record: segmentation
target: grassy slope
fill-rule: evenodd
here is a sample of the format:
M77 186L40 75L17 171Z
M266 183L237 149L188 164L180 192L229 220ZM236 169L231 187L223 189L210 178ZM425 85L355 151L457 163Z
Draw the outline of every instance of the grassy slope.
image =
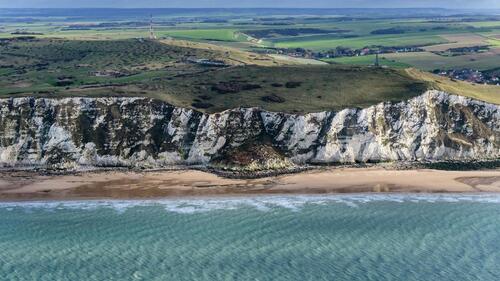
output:
M469 83L462 81L453 81L447 78L431 74L431 73L420 71L414 68L410 68L405 70L408 75L415 78L429 83L430 88L440 90L457 95L461 95L488 102L500 105L500 87L492 85L482 85Z
M56 91L55 97L84 96L98 97L105 96L143 96L162 100L181 107L193 107L192 103L197 100L214 105L208 108L199 110L205 112L218 112L235 107L259 107L272 111L296 113L316 112L326 110L339 110L350 107L365 107L385 101L402 101L419 95L428 89L442 90L449 93L466 96L500 105L500 94L497 86L474 85L460 81L454 82L448 79L413 69L400 70L362 67L338 66L289 66L273 67L251 66L239 66L231 68L158 81L145 80L122 87L111 87L92 89L77 89ZM244 90L237 93L219 93L211 89L216 83L228 81L246 84L260 85L260 89ZM298 88L272 87L273 82L284 84L290 81L303 83ZM262 97L274 94L284 99L284 103L263 102ZM52 97L54 94L41 93L36 96ZM31 92L16 96L34 95Z
M172 39L165 39L159 41L165 45L180 47L219 53L219 56L232 63L237 65L240 64L253 64L265 66L272 66L288 64L296 64L292 62L287 60L281 59L271 56L261 55L245 51L235 48L223 46L200 42L195 42L186 40Z
M208 112L218 112L229 108L242 107L261 107L271 111L291 112L295 113L314 112L326 110L339 110L349 107L366 107L384 101L401 101L417 96L430 89L442 90L453 94L462 95L493 103L500 104L500 89L496 86L475 85L464 82L455 82L443 77L437 76L414 69L399 69L348 66L336 65L323 66L313 65L295 66L266 67L258 66L241 66L166 80L159 82L161 91L152 92L147 87L142 89L155 97L185 107L191 107L192 101L201 100L214 106L201 110ZM237 93L228 93L222 94L213 90L213 86L221 82L257 85L261 88L250 90L243 90ZM284 102L280 103L265 102L262 97L273 95L283 98ZM300 86L293 88L286 88L286 82L301 82ZM274 84L280 84L284 86L276 88Z
M194 29L192 30L173 30L165 31L161 30L156 34L159 36L170 36L178 38L195 39L217 40L224 41L238 41L235 34L236 30L234 29L202 29L200 30Z
M49 39L32 42L14 42L0 46L0 94L8 94L38 91L55 90L55 84L59 76L71 76L74 81L73 87L91 84L122 83L137 82L149 78L178 75L187 72L194 72L203 70L195 65L183 62L188 58L202 58L222 60L231 65L251 64L266 65L279 65L291 63L267 56L252 54L247 52L201 43L190 42L179 40L166 40L167 44L153 41L141 41L133 39L125 40L103 40L81 41ZM110 70L124 72L128 76L119 78L109 77L96 77L92 72Z
M191 45L184 41L177 41L171 45L157 42L127 40L123 41L94 41L90 42L60 41L24 42L2 47L2 64L11 66L0 70L0 97L32 95L50 97L83 96L142 96L160 99L178 106L191 107L195 104L202 103L210 107L200 110L208 112L218 112L229 108L258 106L268 110L300 113L327 110L337 110L349 107L364 107L384 101L401 101L421 94L428 89L441 89L452 93L465 95L499 104L497 86L488 87L452 81L414 70L401 70L381 68L334 65L319 66L307 65L286 66L278 61L261 60L254 54L198 43ZM240 61L230 68L208 68L186 63L183 58L193 56L200 58L214 58ZM128 76L115 78L111 77L97 77L90 75L90 71L107 69L125 70L133 72ZM54 82L60 75L71 75L75 83L69 86L56 86ZM230 94L217 91L218 85L229 85L239 89ZM86 88L87 84L97 83L100 87ZM295 87L286 87L287 82L295 82ZM281 102L269 102L269 95ZM76 67L82 63L89 66ZM263 65L248 65L261 62ZM37 67L40 63L48 65Z
M298 112L311 112L325 110L337 110L347 107L362 107L389 100L395 101L403 100L422 93L427 88L425 84L413 79L401 71L389 69L380 69L364 67L324 66L293 66L271 67L249 66L237 67L174 79L165 81L163 98L167 100L174 100L182 106L190 106L193 100L201 96L210 97L206 102L214 105L206 111L214 112L236 107L252 107L257 106L273 111ZM243 90L237 93L228 93L222 94L213 90L213 86L223 82L243 85L246 84L257 85L261 88L250 90ZM283 99L283 103L267 102L261 98L274 95ZM293 88L286 87L287 82L300 82L300 86ZM276 84L284 85L278 88Z

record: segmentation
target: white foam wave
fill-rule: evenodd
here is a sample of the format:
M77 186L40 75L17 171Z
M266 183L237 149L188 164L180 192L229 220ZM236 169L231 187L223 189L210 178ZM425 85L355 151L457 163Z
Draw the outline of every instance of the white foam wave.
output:
M412 203L424 202L429 203L448 203L467 202L500 204L500 194L386 194L358 194L354 195L287 195L242 197L204 198L185 198L150 200L97 200L75 201L56 201L0 202L0 210L12 211L21 208L27 211L44 210L50 211L59 210L94 210L100 208L109 208L121 213L131 208L137 207L156 206L162 207L168 212L188 214L220 210L234 210L242 208L251 208L265 212L277 208L298 211L306 205L344 204L350 207L358 207L364 204L375 202Z

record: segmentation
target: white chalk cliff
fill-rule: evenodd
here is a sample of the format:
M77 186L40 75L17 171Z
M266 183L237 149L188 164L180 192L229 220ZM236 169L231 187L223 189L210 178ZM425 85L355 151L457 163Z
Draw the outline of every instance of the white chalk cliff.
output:
M53 167L62 168L126 166L130 167L153 168L195 164L206 165L227 151L254 145L270 145L282 155L297 164L370 162L389 161L436 161L453 160L464 161L500 158L500 106L437 91L429 91L419 96L400 103L382 103L363 109L347 109L337 112L323 112L299 115L271 112L256 108L238 108L214 114L204 114L194 110L175 107L161 101L142 98L33 98L29 97L0 99L0 166L19 167Z

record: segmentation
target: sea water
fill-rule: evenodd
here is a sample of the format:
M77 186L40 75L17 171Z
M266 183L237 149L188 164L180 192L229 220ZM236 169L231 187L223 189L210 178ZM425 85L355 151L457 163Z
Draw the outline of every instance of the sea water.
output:
M409 195L262 196L246 197L175 199L144 201L112 201L6 202L0 203L0 280L351 280L500 280L500 195Z

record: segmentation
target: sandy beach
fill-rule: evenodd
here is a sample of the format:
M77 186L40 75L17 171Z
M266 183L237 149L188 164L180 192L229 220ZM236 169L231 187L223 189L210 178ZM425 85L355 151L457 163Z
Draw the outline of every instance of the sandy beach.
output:
M85 172L69 175L44 175L34 172L20 171L0 172L0 200L63 199L84 199L107 198L126 199L183 196L256 194L311 194L334 193L389 192L424 192L428 193L467 192L471 193L484 192L500 192L500 170L468 171L408 170L390 170L378 168L328 168L309 171L300 173L255 179L231 179L223 178L211 173L194 170L137 172L127 171L109 171Z

